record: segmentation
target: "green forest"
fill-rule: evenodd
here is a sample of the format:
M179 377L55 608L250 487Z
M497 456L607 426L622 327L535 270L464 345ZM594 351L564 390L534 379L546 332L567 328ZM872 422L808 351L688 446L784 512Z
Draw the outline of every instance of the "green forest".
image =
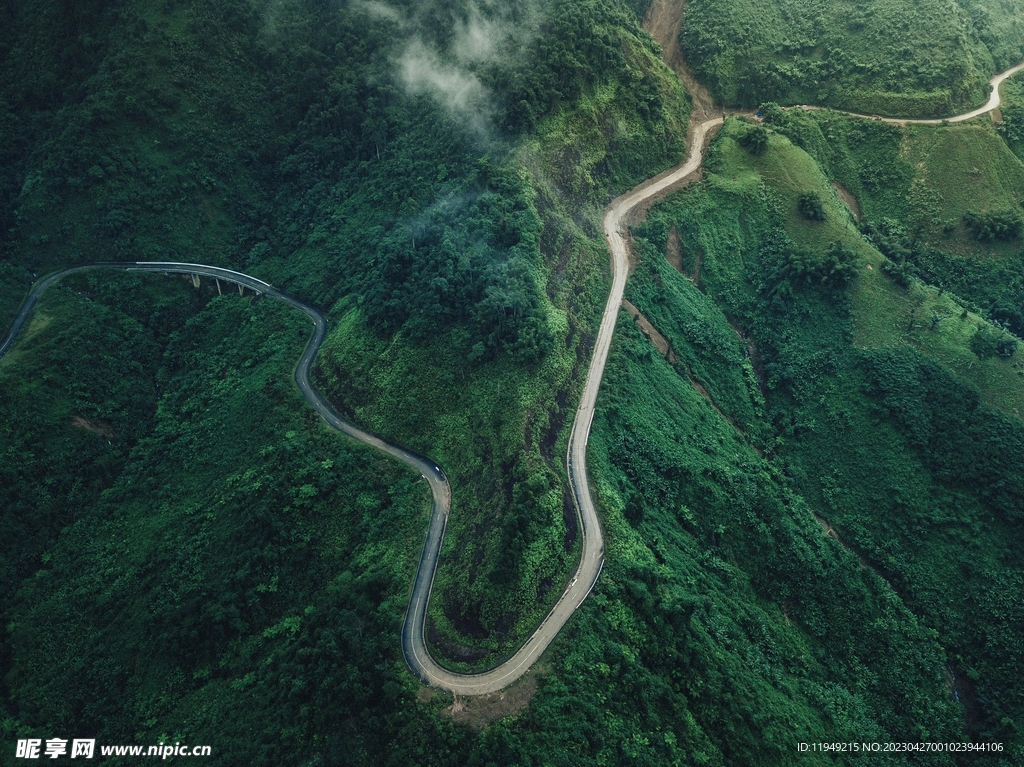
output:
M96 270L66 277L42 296L0 369L0 764L16 764L19 739L92 738L99 744L204 743L216 765L539 765L1024 764L1024 550L1024 74L1003 82L1000 110L960 124L896 125L841 113L942 118L983 104L991 76L1024 60L1024 17L1002 0L517 0L502 4L465 0L134 0L127 2L6 1L0 6L0 325L5 331L36 278L81 263L159 260L205 263L246 272L321 308L330 323L312 378L337 411L363 428L435 460L452 482L452 506L427 616L426 644L442 666L469 674L497 666L533 633L574 574L582 543L564 455L611 279L601 213L613 198L683 161L705 86L717 109L744 108L711 137L700 175L632 221L632 264L588 443L588 471L605 541L605 563L595 589L533 669L509 690L481 699L423 686L403 659L400 635L432 505L418 473L331 430L305 402L292 377L312 326L290 306L208 279ZM987 744L990 750L866 753L799 749L825 743ZM650 31L675 7L672 36L697 84L687 87Z
M1024 21L1014 3L985 0L754 0L692 0L688 2L679 38L688 62L713 95L731 105L754 107L765 101L823 105L862 113L907 117L945 117L981 103L991 76L1020 62L1024 55Z

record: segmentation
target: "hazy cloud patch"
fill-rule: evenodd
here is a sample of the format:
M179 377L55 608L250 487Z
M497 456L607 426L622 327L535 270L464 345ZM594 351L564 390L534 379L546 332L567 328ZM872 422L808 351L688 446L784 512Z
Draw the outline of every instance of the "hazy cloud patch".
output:
M352 9L366 14L376 18L385 19L397 23L403 23L403 16L399 11L382 2L375 0L353 0L350 5Z
M451 16L450 38L444 48L425 38L422 32L424 19L435 9L429 3L421 5L409 16L379 0L355 0L350 7L367 14L396 24L399 30L392 59L395 79L410 95L428 95L457 122L479 138L489 140L493 138L494 94L483 84L479 73L486 67L500 62L522 51L535 35L539 14L533 0L518 5L515 20L508 7L482 1L472 5L463 14Z
M474 73L456 65L443 61L437 51L426 46L419 40L413 40L405 48L398 60L400 79L407 91L414 94L427 94L434 98L454 119L467 122L467 127L480 134L486 134L492 112L491 95Z

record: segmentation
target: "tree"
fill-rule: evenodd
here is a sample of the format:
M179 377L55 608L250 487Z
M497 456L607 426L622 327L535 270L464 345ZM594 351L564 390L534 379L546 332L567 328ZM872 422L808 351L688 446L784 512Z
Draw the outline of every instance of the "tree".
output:
M837 242L833 242L828 251L820 255L812 250L795 248L787 255L785 264L781 272L784 277L794 283L804 282L810 284L816 283L831 288L842 289L856 277L857 254Z
M739 137L738 142L745 148L753 154L758 155L762 154L769 144L769 131L763 127L759 126L752 126Z
M815 192L807 192L799 196L797 203L798 210L805 219L816 221L823 221L826 216L820 196Z
M1011 209L992 211L980 213L969 212L964 215L964 222L966 227L975 239L981 242L1004 241L1010 240L1019 236L1024 225L1018 212Z

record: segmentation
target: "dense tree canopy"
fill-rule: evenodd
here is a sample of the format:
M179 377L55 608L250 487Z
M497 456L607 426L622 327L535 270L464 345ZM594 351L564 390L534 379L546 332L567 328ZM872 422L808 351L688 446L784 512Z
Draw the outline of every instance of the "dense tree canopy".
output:
M1021 761L1022 519L1024 273L1019 208L1024 196L1024 89L1010 81L1003 122L913 128L778 105L797 101L898 114L941 114L981 99L988 75L1022 57L1021 19L994 0L690 1L680 37L690 67L721 101L762 106L764 123L730 118L709 148L702 179L656 205L634 231L636 260L620 315L588 447L588 466L606 537L606 563L594 591L523 685L481 705L426 689L407 671L398 638L430 504L421 478L328 430L303 401L290 376L310 329L307 319L276 302L174 277L89 272L51 288L0 368L0 729L9 748L18 739L94 735L103 743L209 742L215 764L820 764L823 754L798 752L797 742L1002 742L993 764ZM128 3L0 2L0 319L6 323L36 276L78 262L145 259L200 261L245 270L322 307L330 322L313 381L348 418L437 460L452 481L453 505L428 615L428 644L439 661L467 673L497 664L533 632L569 579L581 546L564 453L609 279L601 216L608 200L683 159L690 99L641 26L647 0L530 1L136 0ZM933 752L921 764L971 763Z

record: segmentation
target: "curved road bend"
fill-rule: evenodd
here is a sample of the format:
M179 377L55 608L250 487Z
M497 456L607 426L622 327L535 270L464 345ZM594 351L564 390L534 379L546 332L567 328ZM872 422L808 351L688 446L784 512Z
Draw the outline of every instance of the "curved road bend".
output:
M419 471L429 484L433 498L433 509L402 632L403 651L408 665L423 682L462 695L478 695L502 689L521 677L544 651L595 585L603 563L604 543L589 487L585 454L591 423L629 268L624 220L636 206L663 192L699 168L708 130L725 122L719 117L697 124L692 131L689 156L682 166L642 184L612 201L604 213L603 226L611 255L613 282L600 325L594 352L567 447L567 470L582 524L583 550L577 571L558 601L534 633L512 658L489 672L471 675L444 670L430 657L425 644L425 615L450 508L451 490L444 472L429 459L390 443L351 424L336 413L310 381L309 369L326 335L327 320L318 309L255 277L221 267L177 262L103 262L69 268L47 276L34 284L0 345L0 357L8 351L43 291L65 276L93 269L108 269L201 275L231 282L288 303L311 318L315 329L295 369L295 381L307 401L333 428L394 457ZM1024 62L992 78L993 93L986 106L947 120L958 123L990 111L1000 106L999 86L1003 80L1024 68ZM943 120L903 120L884 118L893 123L939 124Z
M695 125L689 137L690 151L685 163L661 176L645 182L611 202L603 215L603 227L611 255L613 284L604 310L590 366L567 446L567 471L580 517L583 543L581 558L576 572L562 595L534 633L509 660L489 672L474 675L460 674L441 668L430 658L425 645L425 614L449 508L450 489L443 475L432 463L387 444L354 428L335 415L325 403L319 408L311 396L323 402L318 393L303 392L333 426L335 419L346 425L345 432L415 466L429 479L434 496L434 510L402 634L403 648L408 664L425 683L463 695L478 695L502 689L520 678L546 649L595 585L604 561L604 541L591 495L586 468L586 448L598 393L629 270L626 242L625 219L634 208L682 181L700 167L708 131L724 122L721 116ZM998 86L1005 78L1024 68L1024 63L992 79L993 94L987 106L950 120L961 121L988 112L1000 105ZM297 371L295 380L316 354L311 342ZM309 315L312 308L286 297ZM318 331L323 319L319 312Z
M1001 103L999 88L1003 81L1024 69L1024 62L994 76L990 81L992 91L988 102L983 106L968 112L947 118L927 119L895 118L871 116L853 112L847 112L840 110L834 110L852 116L876 120L897 125L927 124L936 125L944 122L955 123L961 122L981 116L998 108ZM812 111L820 110L829 108L806 105L798 105L796 108Z
M590 491L586 467L586 448L598 393L608 355L629 269L623 220L636 205L674 185L700 167L703 146L708 130L724 121L720 117L698 125L690 139L690 153L685 163L656 181L648 181L612 201L604 213L603 226L611 253L613 283L602 317L593 354L567 447L567 471L581 521L582 541L581 558L575 574L555 605L537 629L511 659L489 672L473 675L458 674L437 667L427 654L423 641L423 620L429 587L422 592L423 605L416 604L416 589L408 613L421 623L406 622L403 639L407 659L414 669L430 668L428 676L418 672L424 681L460 694L477 695L499 690L520 678L547 648L576 609L581 605L595 585L603 565L604 543L599 522Z
M437 666L427 654L410 652L409 647L417 644L409 638L414 634L421 647L425 612L450 506L450 486L442 470L429 459L389 443L355 426L337 414L310 381L310 367L326 335L328 321L318 309L271 285L250 275L214 266L176 262L101 262L66 269L47 276L35 283L24 301L7 334L0 343L0 357L8 351L41 295L49 287L68 275L95 269L109 269L207 276L236 284L282 301L302 311L313 321L314 331L295 369L295 381L306 400L333 428L400 460L416 469L428 480L433 498L433 508L426 539L403 632L403 645L407 659L414 672L425 681L432 681L435 674L440 678L449 673ZM455 683L453 691L464 692Z
M591 496L586 469L586 447L601 381L629 270L626 223L628 216L637 206L668 190L699 169L708 132L725 122L720 116L695 125L688 139L690 151L686 161L675 169L644 182L611 202L604 212L603 227L611 256L613 281L603 314L590 366L568 444L567 463L569 477L583 525L583 552L577 574L552 611L528 642L508 663L484 676L496 675L511 664L502 686L518 678L547 646L572 612L581 604L595 584L603 562L604 547L598 520ZM1006 78L1024 69L1022 63L992 78L992 96L985 106L959 116L948 118L950 122L959 122L979 116L998 107L1000 103L999 86ZM889 120L898 123L940 124L943 120ZM486 692L500 687L489 687Z
M522 676L547 647L595 583L603 561L603 544L595 513L588 494L580 507L589 510L583 521L584 553L581 563L568 588L534 634L509 661L486 673L473 675L455 673L440 667L428 654L424 640L426 610L442 544L451 500L450 486L444 473L432 460L390 443L355 426L336 413L310 381L310 367L326 335L328 321L318 309L255 277L231 270L207 265L175 262L103 262L69 268L49 275L34 284L0 345L0 357L8 351L43 292L65 276L90 270L109 269L207 276L243 286L291 305L304 313L313 321L314 330L296 366L294 378L305 399L332 427L413 467L428 481L433 498L433 508L402 632L403 653L410 668L424 682L462 695L477 695L501 689ZM572 482L578 496L580 487L586 488L585 464L579 456L575 464L583 474ZM595 392L600 379L591 372L587 386ZM593 412L592 403L589 410L581 408L587 428ZM578 414L573 437L579 432L580 418ZM587 430L583 430L582 441L585 446Z

